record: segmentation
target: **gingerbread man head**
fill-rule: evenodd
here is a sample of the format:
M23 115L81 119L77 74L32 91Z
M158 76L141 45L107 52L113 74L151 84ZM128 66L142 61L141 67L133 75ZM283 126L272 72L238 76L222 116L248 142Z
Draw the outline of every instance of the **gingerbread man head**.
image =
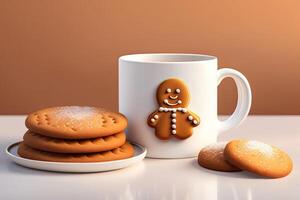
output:
M172 108L187 107L189 104L190 99L190 95L188 89L188 88L184 83L184 82L178 79L167 79L160 84L157 90L157 95L156 95L159 106L163 107Z

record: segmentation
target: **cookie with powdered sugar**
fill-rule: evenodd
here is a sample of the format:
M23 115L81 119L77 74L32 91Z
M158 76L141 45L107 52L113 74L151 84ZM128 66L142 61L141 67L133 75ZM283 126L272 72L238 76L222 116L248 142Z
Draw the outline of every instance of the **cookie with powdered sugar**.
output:
M224 149L227 143L228 142L218 142L209 145L203 148L200 152L198 156L198 161L199 165L208 169L220 171L229 172L241 171L240 169L229 163L225 160L224 155Z
M53 107L39 110L28 115L25 124L28 129L33 132L50 137L56 138L69 139L85 139L101 137L112 135L123 131L127 126L127 120L125 116L119 113L112 112L101 108L82 106L64 106L62 107Z
M287 175L291 172L293 165L291 158L284 152L278 148L258 141L250 140L251 141L245 140L233 140L227 144L224 150L224 155L226 160L235 166L239 167L241 169L249 171L259 175L271 178L278 178L283 177Z

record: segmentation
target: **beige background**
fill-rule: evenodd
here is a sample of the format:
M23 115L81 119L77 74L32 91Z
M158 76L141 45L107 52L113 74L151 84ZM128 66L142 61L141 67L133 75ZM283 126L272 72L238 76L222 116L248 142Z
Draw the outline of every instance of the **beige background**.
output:
M117 110L117 58L121 55L125 54L149 52L178 52L211 54L219 57L220 66L234 67L244 73L248 78L253 90L253 99L252 114L300 114L300 93L298 88L299 84L300 62L300 1L294 0L281 1L271 0L262 1L258 0L245 1L231 0L218 1L154 0L150 1L84 0L80 1L76 0L0 0L0 114L14 114L27 113L35 109L47 106L72 104L101 106ZM220 86L219 97L220 113L227 114L234 109L236 98L236 92L232 81L227 80Z

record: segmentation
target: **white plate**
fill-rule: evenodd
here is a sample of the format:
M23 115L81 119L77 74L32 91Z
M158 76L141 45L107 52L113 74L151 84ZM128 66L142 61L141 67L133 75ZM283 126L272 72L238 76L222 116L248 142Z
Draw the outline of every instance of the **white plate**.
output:
M130 143L134 146L135 151L135 155L133 157L125 159L112 161L102 162L75 163L61 162L57 162L41 161L23 158L17 154L17 150L20 143L21 142L17 142L7 147L6 153L11 160L20 165L31 168L42 170L61 172L97 172L114 170L124 168L129 166L144 159L146 155L147 149L140 145L134 143Z

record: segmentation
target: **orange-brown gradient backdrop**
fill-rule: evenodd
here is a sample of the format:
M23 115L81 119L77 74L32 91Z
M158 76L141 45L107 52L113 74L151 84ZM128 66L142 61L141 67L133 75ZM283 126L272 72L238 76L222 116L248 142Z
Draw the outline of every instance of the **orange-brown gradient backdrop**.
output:
M240 1L236 0L214 1L159 0L145 1L137 0L133 1L101 0L25 0L0 0L0 114L23 114L45 106L73 104L103 106L117 111L118 94L117 89L117 58L121 55L126 54L150 52L178 52L211 54L219 57L219 65L236 68L246 75L252 87L253 97L252 114L300 114L300 93L298 88L300 75L300 1L294 0L283 1L269 0L262 1L258 0ZM228 114L234 109L236 98L235 86L232 81L227 80L220 86L219 95L219 109L221 114Z

